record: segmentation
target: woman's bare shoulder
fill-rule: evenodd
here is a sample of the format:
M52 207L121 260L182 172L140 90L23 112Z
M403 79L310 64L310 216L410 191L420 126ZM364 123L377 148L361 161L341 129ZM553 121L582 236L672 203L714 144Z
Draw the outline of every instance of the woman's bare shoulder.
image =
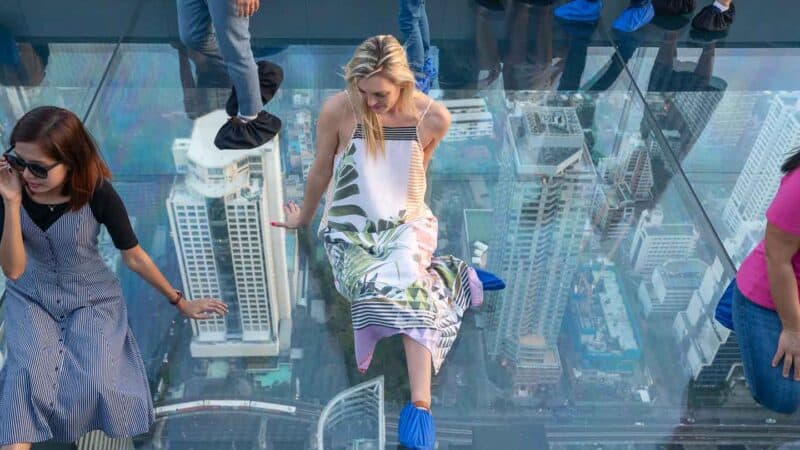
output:
M417 100L417 107L420 114L425 114L422 120L422 124L427 131L437 135L444 135L449 128L451 121L451 115L448 109L443 103L436 101L425 95L421 95ZM428 108L427 113L424 112ZM430 108L427 107L430 103Z
M329 97L324 101L320 112L320 116L327 115L334 118L338 118L341 114L346 113L348 118L353 116L353 109L347 94L345 91L341 91Z

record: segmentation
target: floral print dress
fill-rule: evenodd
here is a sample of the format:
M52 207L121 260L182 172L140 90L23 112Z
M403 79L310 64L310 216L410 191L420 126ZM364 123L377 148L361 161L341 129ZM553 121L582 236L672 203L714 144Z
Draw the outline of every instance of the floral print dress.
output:
M483 298L482 287L474 270L463 261L452 256L435 256L438 230L437 220L425 203L426 181L423 150L419 138L419 125L406 127L384 127L385 153L373 157L367 153L362 126L358 123L347 146L335 157L333 178L326 197L325 212L319 231L332 267L337 291L350 301L355 340L356 360L360 371L367 371L376 343L382 338L401 333L407 335L428 349L432 356L434 371L438 372L457 335L463 314L468 307L481 305ZM420 123L429 110L431 101L420 118Z

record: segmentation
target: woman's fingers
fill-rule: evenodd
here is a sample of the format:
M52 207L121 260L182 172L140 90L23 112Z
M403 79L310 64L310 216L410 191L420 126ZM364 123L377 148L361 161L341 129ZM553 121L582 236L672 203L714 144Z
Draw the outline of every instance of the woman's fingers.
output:
M226 309L221 306L217 305L209 305L206 311L207 312L214 312L220 315L225 315L226 311Z
M798 361L795 361L794 366L794 380L796 381L800 381L800 364L798 364Z
M783 364L783 375L784 379L789 377L791 368L794 361L793 359L793 355L786 353L785 355L784 353Z

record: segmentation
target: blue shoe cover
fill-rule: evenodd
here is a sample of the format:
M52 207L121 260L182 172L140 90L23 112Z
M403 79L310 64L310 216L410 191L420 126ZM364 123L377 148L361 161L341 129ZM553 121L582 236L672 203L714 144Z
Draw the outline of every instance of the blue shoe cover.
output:
M424 74L422 78L417 78L415 83L417 90L418 90L425 94L428 94L431 88L432 81L430 77Z
M495 275L487 271L475 268L476 273L483 286L484 291L501 290L506 287L504 281Z
M432 58L429 56L425 58L423 69L423 73L430 79L432 80L438 77L438 71L434 65Z
M647 24L655 17L655 11L653 6L649 1L645 4L640 6L632 6L624 10L617 19L613 22L613 28L623 32L633 32Z
M601 11L603 7L602 0L591 1L589 0L574 0L559 7L554 11L554 15L560 19L569 21L586 22L593 22L599 20Z
M434 448L436 431L434 422L430 411L414 406L410 401L401 412L398 425L398 431L399 443L404 447L408 449L419 450L433 450Z

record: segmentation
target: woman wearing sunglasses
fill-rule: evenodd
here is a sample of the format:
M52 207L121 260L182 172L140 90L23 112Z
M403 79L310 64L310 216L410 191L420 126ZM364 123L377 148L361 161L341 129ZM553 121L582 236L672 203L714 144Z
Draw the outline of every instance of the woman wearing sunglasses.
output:
M0 374L0 444L3 450L28 450L33 442L51 440L70 442L97 428L112 437L131 436L147 432L155 419L142 357L127 324L127 314L118 279L104 263L96 245L100 226L104 224L127 266L160 291L185 316L196 319L208 318L210 314L225 314L227 307L215 299L188 301L172 287L140 246L132 229L124 205L110 183L110 172L100 157L93 140L74 113L55 107L40 107L24 115L11 133L11 147L0 161L0 264L7 279L6 293L7 361Z

